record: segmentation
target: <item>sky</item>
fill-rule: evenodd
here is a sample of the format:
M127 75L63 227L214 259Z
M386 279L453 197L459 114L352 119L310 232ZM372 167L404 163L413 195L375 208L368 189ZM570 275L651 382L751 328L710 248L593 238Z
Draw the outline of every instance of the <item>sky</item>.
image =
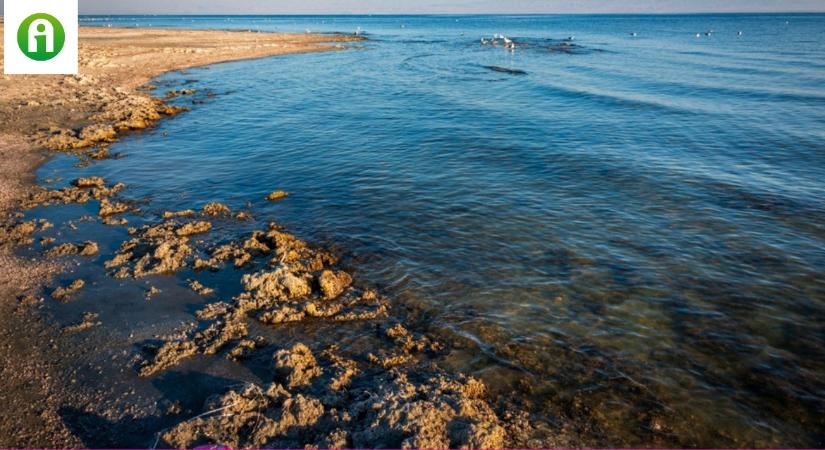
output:
M825 0L508 0L269 0L79 0L80 14L330 14L345 13L404 14L437 13L618 13L729 12L805 12L810 11L825 12ZM8 1L26 1L22 0L3 0Z

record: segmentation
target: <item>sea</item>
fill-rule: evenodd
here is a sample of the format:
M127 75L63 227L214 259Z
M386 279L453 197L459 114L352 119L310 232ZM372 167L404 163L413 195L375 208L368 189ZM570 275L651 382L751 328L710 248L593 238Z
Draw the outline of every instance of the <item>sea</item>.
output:
M214 200L251 212L260 222L275 221L304 240L336 249L359 281L377 287L417 328L450 343L451 351L435 360L440 367L484 379L492 395L515 399L547 430L575 430L581 446L820 447L825 445L825 14L728 14L718 15L141 16L82 16L80 25L358 34L366 38L341 50L234 62L166 74L153 81L158 97L171 89L194 88L198 94L173 100L191 110L111 145L116 158L77 168L76 157L56 155L37 172L41 183L59 186L77 176L97 175L129 185L122 194L156 211L198 208ZM99 266L114 253L126 232L80 223L66 236L93 237L101 244L101 259L77 269L99 279L76 303L51 306L55 321L76 322L80 311L98 311L105 330L119 337L155 333L193 316L193 297L149 306L140 290L106 278ZM197 361L189 369L235 381L226 361ZM33 210L31 217L73 217L81 206ZM203 283L232 292L228 277L206 274ZM171 291L186 284L186 274L153 281ZM218 226L215 232L229 239L241 236L238 227ZM267 202L265 196L276 189L291 193L283 202ZM144 381L117 374L129 389ZM505 48L503 35L516 46Z

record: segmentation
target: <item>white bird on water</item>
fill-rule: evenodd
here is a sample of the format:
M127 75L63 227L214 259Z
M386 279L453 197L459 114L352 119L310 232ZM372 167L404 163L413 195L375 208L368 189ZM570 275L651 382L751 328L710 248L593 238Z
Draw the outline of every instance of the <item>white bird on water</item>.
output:
M629 34L633 37L637 37L638 35L638 33L636 32L632 32Z

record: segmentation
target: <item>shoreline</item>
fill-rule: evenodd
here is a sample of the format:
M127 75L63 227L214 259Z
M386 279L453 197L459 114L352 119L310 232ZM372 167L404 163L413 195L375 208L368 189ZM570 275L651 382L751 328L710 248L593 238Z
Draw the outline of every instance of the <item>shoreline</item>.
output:
M79 168L110 156L107 148L125 133L143 129L189 108L169 105L166 100L196 93L184 88L168 92L164 99L149 96L149 81L167 72L214 64L284 54L336 50L329 42L362 41L356 36L181 30L82 28L81 33L81 75L66 77L3 77L0 98L0 148L6 157L1 170L8 171L14 161L26 167L0 185L5 198L0 225L0 252L6 258L0 270L0 310L5 320L0 320L0 398L15 414L0 417L0 447L143 447L148 431L156 443L182 448L210 444L238 447L356 447L489 448L541 446L528 414L508 400L494 400L482 380L439 367L435 359L447 355L451 346L430 334L408 328L403 309L393 316L389 299L353 278L334 253L299 239L272 221L256 221L246 210L232 211L218 199L197 211L189 210L145 214L117 194L127 186L95 176L74 179L65 189L50 189L34 185L34 169L49 157L43 150L77 156ZM226 267L238 276L242 291L231 299L205 301L216 290L191 279L186 282L202 306L189 321L151 335L116 335L100 321L99 304L82 310L82 321L63 326L47 313L53 304L64 304L86 285L93 291L98 274L121 285L109 295L125 296L126 287L146 289L145 300L168 291L137 280L154 276L180 282L179 270L217 272ZM34 248L36 236L54 226L44 218L32 220L20 212L39 206L83 204L99 200L99 217L82 216L105 225L126 228L130 237L105 264L86 264L66 256L102 256L97 242L55 244L55 237L43 236L27 268L14 253L15 247ZM204 369L220 360L269 375L226 387L219 377L196 393L182 394L187 378L163 389L164 379L180 376L178 370L191 364ZM250 233L236 233L229 243L206 243L213 223L227 220L255 222L261 227ZM357 348L340 349L337 337L343 328L361 343ZM296 341L289 336L294 326L328 330ZM180 34L188 35L186 48L157 46L158 40L181 41ZM55 261L66 262L66 274L83 271L68 281ZM279 201L289 193L275 191L266 200ZM130 226L136 215L142 216L142 226ZM238 35L249 49L239 52ZM131 314L142 307L129 305ZM133 403L128 397L141 391ZM159 51L171 58L156 58ZM162 300L175 301L175 293Z
M51 157L49 151L63 151L81 156L87 151L103 149L127 133L150 127L163 117L177 114L181 109L168 107L163 100L151 96L140 89L155 78L168 72L221 63L281 55L335 50L341 48L340 43L358 41L362 39L344 35L160 29L81 27L79 40L80 68L77 76L1 76L0 81L0 318L0 398L14 414L0 416L0 447L83 446L83 442L62 423L58 411L68 393L64 386L71 382L69 371L56 356L59 331L23 306L24 294L41 291L63 267L43 257L25 258L16 255L14 249L30 239L24 229L18 228L19 207L35 187L36 170Z

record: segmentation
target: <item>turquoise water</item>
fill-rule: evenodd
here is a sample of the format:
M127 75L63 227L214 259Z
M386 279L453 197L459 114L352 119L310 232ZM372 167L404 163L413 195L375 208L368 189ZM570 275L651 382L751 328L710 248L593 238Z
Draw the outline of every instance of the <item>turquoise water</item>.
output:
M363 32L370 40L345 51L271 58L218 65L164 76L156 82L163 88L201 88L193 110L111 147L127 157L73 170L70 158L57 158L40 170L43 179L58 173L94 174L129 184L128 197L150 200L156 210L193 208L218 199L235 208L249 207L260 220L274 219L313 243L335 243L359 278L378 286L420 318L419 327L455 344L439 364L484 378L495 394L516 398L551 430L572 427L586 445L825 446L825 15L661 16L85 17L83 25L190 27L277 31ZM515 52L479 43L497 32L516 41ZM264 195L278 188L292 193L284 202L267 203Z

